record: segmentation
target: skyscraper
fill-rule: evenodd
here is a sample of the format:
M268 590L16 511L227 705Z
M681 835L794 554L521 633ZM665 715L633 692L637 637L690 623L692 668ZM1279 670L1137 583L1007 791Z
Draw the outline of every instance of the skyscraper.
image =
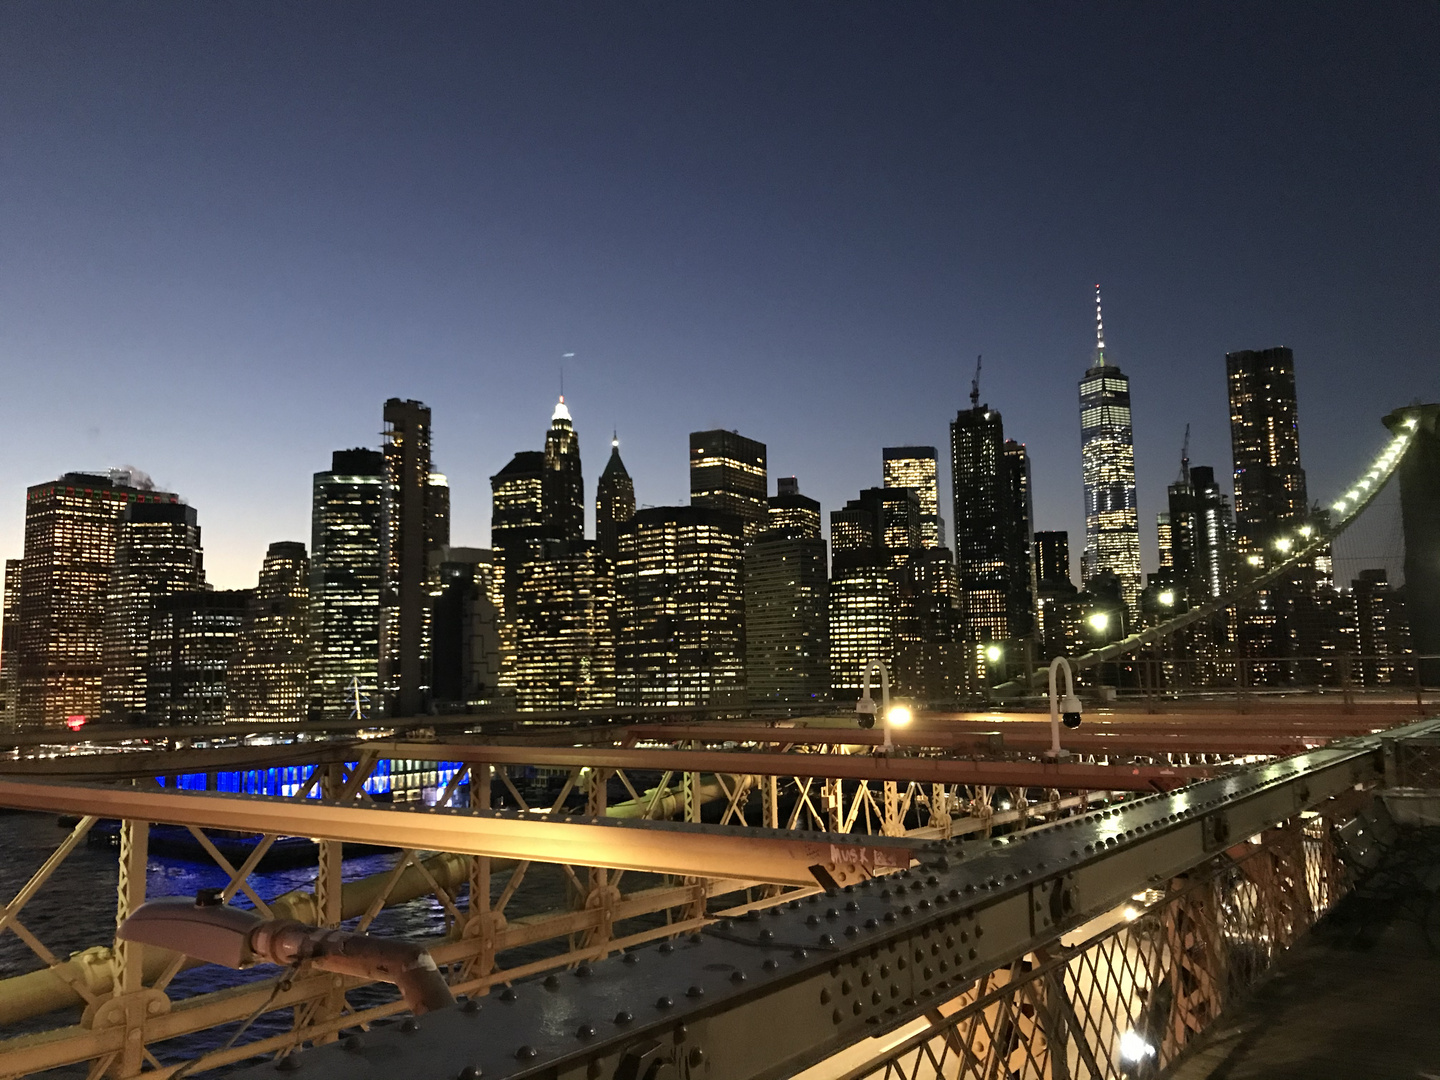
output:
M146 709L146 678L152 607L157 596L202 589L205 583L200 531L195 508L177 503L137 503L126 505L117 527L115 556L105 601L101 711L103 716L122 719L143 714Z
M551 425L545 439L542 501L546 539L577 543L585 538L585 501L582 469L578 437L562 394L553 412Z
M378 686L380 601L382 570L383 496L385 458L379 451L359 448L334 452L330 471L315 473L313 485L309 613L310 639L309 714L318 719L345 719L353 710L357 687L363 699L375 694Z
M1040 582L1061 582L1073 585L1071 574L1070 554L1068 540L1068 533L1064 531L1038 531L1033 534L1033 551L1037 577Z
M948 563L948 551L922 548L920 501L913 488L867 488L842 508L831 512L831 572L829 612L831 686L836 695L845 698L860 690L866 665L875 658L893 670L901 647L919 644L936 634L934 612L936 597L948 609L950 581L940 566L925 557L938 553L941 562ZM948 620L943 627L948 639Z
M943 547L946 543L944 520L939 513L937 455L935 447L888 447L883 449L884 487L909 488L916 491L920 507L920 545L927 548Z
M27 489L24 557L21 572L20 603L14 646L18 722L28 725L56 725L75 715L95 717L101 703L105 603L115 557L116 532L121 515L129 504L178 503L177 495L137 487L128 472L107 476L71 472L56 480Z
M793 477L781 480L781 493L769 498L768 528L758 533L744 552L745 660L747 699L752 705L768 703L797 703L823 700L829 694L827 557L820 529L820 503L801 494Z
M380 682L386 716L412 716L424 712L429 703L429 654L428 621L432 589L430 553L448 543L448 488L442 476L431 469L431 410L418 401L391 398L384 405L385 468L380 639Z
M521 571L514 616L517 643L514 691L518 709L529 711L608 708L615 704L615 583L612 563L599 555L593 542L549 540L542 558L527 563Z
M1002 450L1003 480L1006 490L1006 511L1004 517L1006 533L1007 619L1010 638L1029 638L1034 633L1034 609L1036 585L1032 556L1033 536L1033 502L1030 459L1025 444L1007 438Z
M434 602L432 625L433 682L435 700L445 706L456 707L493 703L498 697L500 670L500 587L492 550L450 546L438 554L440 591Z
M1033 534L1033 561L1037 580L1036 595L1036 627L1042 661L1047 661L1057 655L1073 653L1076 644L1075 614L1078 592L1071 576L1071 562L1067 531L1038 531Z
M634 484L620 457L618 436L613 438L611 455L598 481L596 503L596 544L601 555L613 563L618 555L618 529L634 515L636 508Z
M226 718L251 722L290 722L304 719L306 712L306 679L308 652L308 611L310 562L303 542L275 542L268 547L226 677Z
M1099 285L1096 289L1096 351L1094 361L1080 382L1080 410L1082 445L1082 465L1086 511L1086 544L1082 558L1082 577L1085 588L1101 570L1111 570L1119 579L1122 597L1132 617L1135 613L1142 581L1129 382L1119 368L1106 360Z
M972 408L960 411L951 426L952 472L956 574L961 599L960 640L976 642L1000 641L1011 637L1010 615L1013 571L1010 562L1016 528L1013 501L1015 486L1006 457L1002 414L978 403L978 390L972 393Z
M22 559L12 558L4 560L3 595L3 607L0 611L0 723L11 722L14 718L14 684L15 644L19 614L19 602Z
M1242 556L1264 549L1283 526L1300 524L1308 515L1306 480L1300 461L1293 352L1289 348L1279 347L1264 350L1229 352L1226 357L1234 466L1235 518L1238 547Z
M1300 461L1293 352L1287 347L1227 353L1226 362L1234 471L1237 568L1241 574L1257 574L1276 556L1272 545L1279 533L1303 525L1310 517L1305 474ZM1324 563L1326 579L1330 560L1328 549L1319 559L1296 568L1283 579L1245 603L1238 611L1238 643L1244 656L1283 658L1315 655L1325 631L1321 626L1319 564ZM1301 664L1261 668L1261 681L1282 682L1314 675Z
M693 506L641 508L620 530L616 582L619 618L616 645L617 701L619 705L680 705L739 704L743 696L744 653L742 567L743 521L725 511Z
M768 486L765 444L724 429L690 433L690 485L692 505L733 514L741 518L747 542L766 526L768 513L767 500Z
M544 453L539 451L521 451L498 473L491 477L492 499L491 533L495 562L501 581L502 616L512 610L519 584L519 570L527 562L539 557L545 537L545 519L542 494L545 470Z
M173 593L156 597L151 616L151 638L148 650L146 714L160 724L219 724L226 719L226 678L249 610L252 594L248 590Z

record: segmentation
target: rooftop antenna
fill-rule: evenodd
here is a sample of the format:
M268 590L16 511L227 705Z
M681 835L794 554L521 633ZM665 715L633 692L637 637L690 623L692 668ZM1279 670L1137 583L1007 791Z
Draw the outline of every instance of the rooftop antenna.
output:
M1097 355L1096 366L1105 366L1105 358L1104 353L1105 345L1104 340L1100 285L1097 283L1095 287L1096 305L1096 327Z
M1184 436L1181 453L1181 459L1180 482L1188 485L1190 481L1190 461L1189 456L1190 424L1187 423Z
M980 393L979 388L979 380L981 369L981 363L983 358L983 354L978 354L974 378L972 384L970 395L970 399L972 404L972 409L978 409Z
M560 401L564 402L564 360L574 358L575 352L567 352L562 355L560 367Z

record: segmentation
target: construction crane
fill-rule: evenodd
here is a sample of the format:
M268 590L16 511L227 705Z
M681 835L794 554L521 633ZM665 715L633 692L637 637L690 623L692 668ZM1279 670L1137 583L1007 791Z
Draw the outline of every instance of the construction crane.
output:
M979 405L979 379L983 354L977 356L977 360L974 379L973 378L970 396L972 404L972 409L977 409Z
M1179 477L1179 481L1183 484L1189 484L1190 476L1189 466L1190 462L1189 458L1190 424L1187 423L1182 446L1181 457L1181 465Z

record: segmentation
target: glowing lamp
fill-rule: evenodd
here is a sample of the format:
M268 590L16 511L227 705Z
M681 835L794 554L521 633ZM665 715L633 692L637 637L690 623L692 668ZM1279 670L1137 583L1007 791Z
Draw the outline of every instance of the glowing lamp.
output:
M66 717L65 723L68 728L73 731L77 731L87 724L88 719L87 715L75 714Z
M1160 593L1157 598L1159 603L1164 606L1169 607L1175 605L1175 595L1173 591L1167 590Z
M1104 632L1107 628L1109 624L1109 615L1104 612L1095 612L1088 617L1088 624L1098 632Z
M1003 654L1001 646L992 644L985 648L985 656L988 661L992 663L999 662Z
M1277 550L1283 553L1289 551L1292 546L1292 541L1287 537L1281 537L1275 541L1275 546Z
M903 705L896 705L889 710L886 717L887 724L897 727L903 727L909 724L913 718L911 710Z

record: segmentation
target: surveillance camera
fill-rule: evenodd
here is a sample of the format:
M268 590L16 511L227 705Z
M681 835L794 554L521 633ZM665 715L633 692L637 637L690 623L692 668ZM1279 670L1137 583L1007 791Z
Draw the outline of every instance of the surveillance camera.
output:
M863 729L870 729L874 727L877 713L877 706L873 698L863 697L856 702L857 725Z
M1078 698L1072 694L1064 696L1059 706L1064 726L1071 729L1078 728L1081 724L1082 707Z

